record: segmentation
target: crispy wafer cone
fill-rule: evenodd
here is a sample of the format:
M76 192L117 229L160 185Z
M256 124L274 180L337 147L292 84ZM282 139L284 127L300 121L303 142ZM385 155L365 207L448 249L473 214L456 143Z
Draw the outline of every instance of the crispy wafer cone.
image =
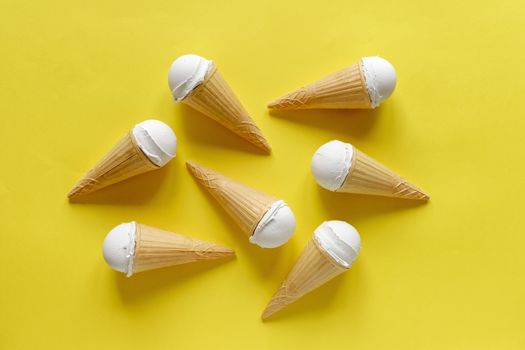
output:
M130 131L84 176L68 194L69 200L85 194L90 193L102 188L140 174L160 168L149 160L149 159L141 150L136 143L131 131Z
M133 265L133 273L188 263L200 260L211 260L234 255L236 253L232 249L213 243L202 241L152 227L137 223L135 235L135 247Z
M354 193L411 199L424 200L431 198L421 190L377 161L352 146L353 152L352 163L348 174L343 184L336 192L343 192Z
M271 153L271 148L261 132L235 95L217 68L214 65L207 74L206 79L187 96L181 101L192 107L216 121L256 146L267 153Z
M263 216L277 199L238 182L227 177L210 169L193 162L187 161L186 164L188 169L198 182L207 189L210 193L228 213L245 233L250 236Z
M285 109L287 110L298 109L372 109L370 97L367 90L362 69L361 62L357 62L348 67L327 76L315 82L300 88L292 92L269 103L267 108L274 109Z
M262 315L262 319L265 319L272 315L286 306L292 303L304 295L324 284L336 276L348 269L339 264L322 249L314 236L310 240L292 269L286 278L267 305Z

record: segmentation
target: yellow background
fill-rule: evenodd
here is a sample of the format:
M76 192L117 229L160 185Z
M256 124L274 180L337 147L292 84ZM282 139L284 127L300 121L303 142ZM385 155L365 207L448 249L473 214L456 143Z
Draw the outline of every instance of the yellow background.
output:
M0 134L1 160L0 349L193 349L212 348L283 349L525 349L525 236L520 224L524 209L524 147L525 11L521 0L489 2L448 0L423 3L408 1L187 1L81 1L75 0L27 1L3 0L0 6L1 51L0 60ZM391 99L375 111L321 111L270 115L265 107L267 101L368 55L387 57L397 68L398 85ZM233 247L237 252L237 259L199 263L125 277L111 270L102 259L101 246L105 234L116 224L130 219ZM167 84L167 71L173 59L190 52L213 59L273 146L274 154L265 156L209 119L185 107L172 104ZM262 250L251 244L185 170L185 159L198 161L264 191L287 200L299 221L290 243L277 250ZM362 252L352 269L263 324L258 316L315 229L325 219L345 219L357 227L363 239ZM166 168L108 188L74 205L65 196L78 179L134 124L152 116L172 125L178 137L178 155ZM330 193L318 187L309 172L309 161L316 148L334 138L352 143L429 192L433 199L428 203Z

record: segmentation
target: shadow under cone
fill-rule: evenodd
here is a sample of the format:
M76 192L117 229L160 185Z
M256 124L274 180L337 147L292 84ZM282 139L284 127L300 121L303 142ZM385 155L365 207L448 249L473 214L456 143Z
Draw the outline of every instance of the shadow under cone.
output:
M317 81L296 90L269 103L267 108L274 109L290 110L299 109L372 109L370 97L367 90L360 62L333 73Z
M319 287L348 269L340 265L323 250L316 241L314 235L310 240L292 269L286 278L267 305L262 315L263 320L269 317L309 292Z
M211 260L235 255L234 250L217 244L199 240L145 225L137 223L135 235L135 250L133 264L133 273L188 263L201 260Z
M137 175L153 170L159 169L160 167L151 162L138 146L130 131L84 176L68 194L68 199L73 199L82 195L87 194Z
M186 97L181 101L211 118L267 153L271 153L271 148L261 132L235 95L218 69L214 66L208 73L205 80Z
M243 231L249 236L251 236L259 222L271 206L277 199L229 178L215 171L187 160L186 164L189 171L202 186L206 188L209 192L229 214Z
M343 184L336 192L356 193L361 194L376 195L400 198L422 200L427 200L431 197L421 190L377 161L364 153L353 147L353 152L352 163L348 174Z

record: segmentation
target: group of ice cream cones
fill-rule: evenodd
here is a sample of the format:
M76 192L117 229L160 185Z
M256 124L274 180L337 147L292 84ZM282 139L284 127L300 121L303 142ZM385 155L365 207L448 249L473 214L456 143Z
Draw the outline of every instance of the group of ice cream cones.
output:
M203 260L215 259L235 255L234 250L215 243L206 242L135 222L119 224L109 232L103 243L103 254L106 261L112 268L129 276L139 272ZM186 161L187 169L195 179L220 205L252 243L264 248L275 248L283 245L291 238L296 226L296 219L291 209L283 200L260 191L195 162ZM206 115L267 153L272 152L268 142L213 62L196 55L184 55L175 60L169 71L169 86L175 101L185 103ZM271 109L375 108L391 95L396 83L395 71L387 61L378 57L366 57L348 67L296 90L268 104ZM324 221L316 230L289 274L272 298L262 314L264 319L348 269L357 257L361 244L360 236L353 226L343 221ZM311 171L319 185L330 191L375 195L422 200L428 200L428 195L380 163L348 143L334 140L320 147L312 158ZM175 156L177 145L175 133L167 124L156 120L147 120L136 125L78 182L68 195L71 200L142 173L158 169L166 164Z

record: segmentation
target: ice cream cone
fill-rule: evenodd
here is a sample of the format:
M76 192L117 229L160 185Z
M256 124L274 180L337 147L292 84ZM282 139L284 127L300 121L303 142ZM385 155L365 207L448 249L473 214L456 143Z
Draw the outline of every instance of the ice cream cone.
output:
M267 305L262 315L262 319L266 319L278 311L350 268L357 257L361 247L361 240L358 232L353 226L343 221L333 220L323 222L316 230L299 258L285 280Z
M229 214L243 231L249 236L253 233L257 225L263 216L277 199L238 182L227 177L210 169L193 162L187 161L186 164L188 169L198 182L207 189L210 193Z
M239 101L218 69L212 64L203 82L199 85L187 96L181 101L211 118L256 146L267 153L271 153L271 148L260 130Z
M347 268L343 267L322 249L314 235L310 240L292 269L285 280L267 305L262 315L262 319L266 319L286 306L292 303L304 295L324 284L336 276L347 270Z
M427 200L430 198L427 194L371 157L353 147L353 155L350 168L346 177L341 187L335 191L342 192L374 195L421 200Z
M207 242L166 231L156 228L136 223L134 256L132 267L132 273L188 263L200 260L210 260L235 255L233 250L214 243Z
M288 110L297 109L367 109L372 108L371 100L366 87L363 73L361 63L357 62L341 70L331 74L315 82L300 88L292 92L269 103L267 108L274 109L284 109Z
M73 199L82 195L90 193L110 185L137 175L143 173L160 168L149 159L138 146L130 131L84 176L68 194L69 199Z
M312 157L311 166L312 173L318 184L324 188L331 191L363 194L421 200L427 200L431 197L418 188L377 161L360 151L351 144L336 140L332 140L318 148Z

